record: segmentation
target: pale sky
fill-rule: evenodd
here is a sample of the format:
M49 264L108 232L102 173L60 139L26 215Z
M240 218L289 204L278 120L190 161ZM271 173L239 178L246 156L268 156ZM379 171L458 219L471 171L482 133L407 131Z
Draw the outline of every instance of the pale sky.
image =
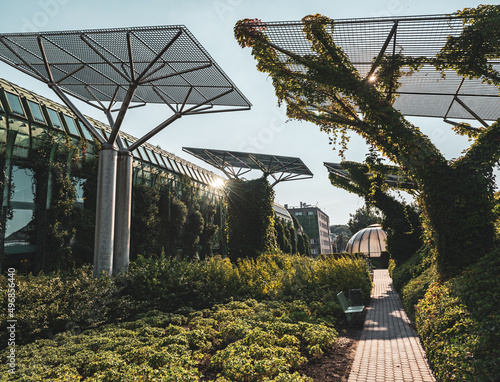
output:
M238 20L245 18L257 18L263 21L297 21L306 15L319 13L334 19L441 14L479 5L477 1L395 0L324 1L314 0L185 0L181 1L159 0L20 0L16 1L0 0L0 33L70 30L165 25L185 25L204 47L253 105L250 111L184 117L151 139L151 143L217 173L212 167L183 152L181 147L196 147L253 152L300 157L315 175L312 179L281 183L276 186L276 202L296 207L301 202L316 205L329 215L331 224L346 224L350 217L364 202L361 198L331 185L323 162L339 162L340 158L329 143L328 136L311 123L294 121L285 123L284 110L278 107L271 80L267 75L258 72L250 50L240 48L233 36L233 27ZM423 129L449 159L457 157L468 144L466 139L456 136L442 119L408 118L412 122ZM123 131L139 137L170 116L170 109L165 105L148 105L129 112L122 127ZM0 62L0 77L58 101L54 93L42 83ZM352 137L346 156L347 160L362 161L368 150L361 137ZM75 101L78 107L86 114L106 123L106 117L95 109Z

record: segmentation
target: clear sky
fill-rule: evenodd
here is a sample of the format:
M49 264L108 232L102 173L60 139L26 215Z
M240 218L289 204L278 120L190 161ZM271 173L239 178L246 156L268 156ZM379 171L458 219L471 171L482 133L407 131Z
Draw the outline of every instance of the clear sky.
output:
M455 0L353 0L349 1L329 0L175 0L22 0L14 1L0 0L0 33L165 25L185 25L201 43L253 105L250 111L183 117L153 138L151 143L215 172L210 166L181 151L184 146L255 152L300 157L315 175L313 179L278 184L275 189L277 203L298 206L300 202L316 205L329 215L331 224L345 224L352 213L364 203L361 198L331 185L323 162L339 162L340 158L329 143L328 136L313 124L295 121L286 122L284 111L278 107L270 77L256 70L256 63L248 48L241 49L234 38L232 29L237 21L244 18L257 18L263 21L285 21L298 20L306 15L319 13L335 19L440 14L478 5L482 2ZM456 158L467 145L467 141L453 133L448 125L439 119L411 118L412 122L428 133L447 158ZM130 110L122 129L138 138L170 116L168 106L149 105L143 108ZM0 77L53 99L59 100L46 85L0 62ZM346 160L362 161L369 150L361 138L352 136ZM99 111L75 101L83 112L105 122L105 118Z

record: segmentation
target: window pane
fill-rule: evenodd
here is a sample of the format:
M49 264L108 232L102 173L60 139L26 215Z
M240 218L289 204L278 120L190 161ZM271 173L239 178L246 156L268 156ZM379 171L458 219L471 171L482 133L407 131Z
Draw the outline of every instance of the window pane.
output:
M5 233L5 247L19 245L30 245L35 243L35 227L33 219L33 210L27 209L13 209L12 219L6 220Z
M173 169L169 159L167 157L163 156L161 156L161 160L162 159L164 163L166 168L171 171L173 171Z
M153 151L149 151L150 156L154 164L158 165L159 167L160 165L160 164L155 153Z
M86 126L83 125L83 124L78 121L76 122L79 124L80 128L83 133L85 138L88 140L92 141L93 140L93 136L92 135L89 131Z
M6 93L6 94L12 113L18 115L23 116L25 115L19 98L17 95L7 92Z
M64 115L64 118L67 125L71 134L78 136L80 136L80 133L79 133L75 123L74 119L66 115Z
M181 164L175 161L172 161L172 162L175 166L177 168L177 172L181 174L184 174L185 176L185 172Z
M32 170L28 169L19 168L18 166L13 166L12 171L12 182L14 190L12 198L12 202L27 202L34 203L33 180L34 174Z
M58 113L54 110L49 108L47 108L48 113L54 127L59 128L57 129L62 129L62 124L59 118L59 117Z
M6 123L4 118L2 117L0 117L0 144L5 144L6 142Z
M46 122L39 104L36 103L30 100L28 100L28 104L30 108L32 114L35 121L38 122L45 124L46 124Z
M149 163L149 159L144 150L142 146L139 146L137 149L137 150L144 161L148 161Z
M144 149L148 156L151 163L153 164L157 164L156 161L155 161L151 151L148 149Z
M84 201L84 188L85 180L83 179L78 179L75 184L76 194L75 203L83 205Z

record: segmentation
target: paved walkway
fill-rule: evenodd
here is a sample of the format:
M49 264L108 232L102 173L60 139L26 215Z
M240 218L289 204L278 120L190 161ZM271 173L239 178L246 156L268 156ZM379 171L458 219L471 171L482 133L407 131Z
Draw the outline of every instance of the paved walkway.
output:
M429 368L425 354L415 330L409 326L410 321L404 311L398 295L393 288L392 281L387 270L374 270L374 287L371 295L372 299L369 306L362 333L348 381L356 382L409 381L419 381L430 382L435 380Z

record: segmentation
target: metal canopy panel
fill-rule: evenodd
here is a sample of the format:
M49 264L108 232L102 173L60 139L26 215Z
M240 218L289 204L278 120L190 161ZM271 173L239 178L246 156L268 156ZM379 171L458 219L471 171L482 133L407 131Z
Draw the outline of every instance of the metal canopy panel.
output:
M376 58L382 53L387 59L396 54L411 57L435 57L447 40L448 36L459 36L464 28L463 19L457 16L441 15L395 18L377 18L334 20L334 27L330 31L336 44L343 49L359 72L361 76L366 76L371 70ZM482 120L497 120L500 116L500 99L498 89L479 80L465 79L450 70L445 71L445 77L432 66L427 64L417 72L409 76L403 76L399 81L402 86L395 92L398 96L394 105L402 114L409 116L420 116L465 119L477 118L458 102L457 97ZM266 35L270 43L301 56L316 55L302 30L304 24L300 21L294 22L266 22L251 24ZM298 71L306 71L303 66L296 64L288 64L289 68ZM281 62L286 62L290 59L283 53L276 51ZM500 61L490 61L494 69L500 72Z
M292 157L253 153L197 148L189 148L183 147L184 151L200 159L222 171L230 178L238 178L242 175L252 170L260 170L266 175L271 175L275 181L273 187L277 182L310 178L314 175L303 162L300 158Z
M125 102L130 83L136 81L138 86L131 100L134 104L155 103L166 103L176 105L188 104L224 107L250 108L250 103L184 25L74 31L0 34L0 60L48 84L54 82L65 92L104 110L102 103ZM46 65L50 67L53 79L48 72Z
M390 187L409 189L417 189L417 184L406 177L394 174L389 174L386 176L385 183ZM342 178L348 181L355 183L356 181L351 178L349 171L345 169L341 163L334 163L324 162L324 165L327 169L329 173L339 178Z

